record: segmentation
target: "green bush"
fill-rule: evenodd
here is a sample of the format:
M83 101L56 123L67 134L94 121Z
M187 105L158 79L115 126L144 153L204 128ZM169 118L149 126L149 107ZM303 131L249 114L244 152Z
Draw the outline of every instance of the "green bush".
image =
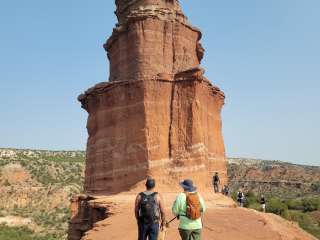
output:
M3 240L61 240L52 236L49 235L45 236L38 236L29 229L25 227L9 227L4 225L0 225L0 239Z
M246 195L245 200L244 207L247 207L248 208L256 204L257 202L258 204L258 200L255 194L253 193L255 192L249 191Z
M310 212L318 210L320 210L320 198L305 198L307 199L303 199L302 202L304 212Z
M285 217L288 213L288 206L279 199L277 198L270 198L266 206L267 213L268 212L272 213Z
M3 185L9 187L7 186L11 186L10 182L9 182L7 178L4 183L3 184Z
M311 190L315 192L320 193L320 182L316 182L318 183L312 183L311 188Z
M306 213L299 211L289 211L288 217L287 218L288 220L298 222L299 226L308 232L320 239L320 229L319 222L308 213Z
M288 207L289 210L304 210L304 207L301 199L288 199L290 200L286 200L285 203Z

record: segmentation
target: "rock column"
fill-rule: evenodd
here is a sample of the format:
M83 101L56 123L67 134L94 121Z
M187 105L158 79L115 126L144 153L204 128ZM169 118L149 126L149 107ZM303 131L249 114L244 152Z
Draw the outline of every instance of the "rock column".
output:
M181 10L177 0L116 0L118 22L111 36L104 45L110 64L110 75L109 82L100 83L79 96L82 106L89 114L87 126L88 134L85 180L85 192L91 194L109 194L130 190L149 176L156 177L159 188L173 190L183 178L192 178L201 189L210 187L212 175L216 171L220 173L222 182L226 182L226 162L224 145L221 128L221 110L225 98L223 92L204 77L204 70L199 67L204 51L200 43L201 35L200 30L190 25Z

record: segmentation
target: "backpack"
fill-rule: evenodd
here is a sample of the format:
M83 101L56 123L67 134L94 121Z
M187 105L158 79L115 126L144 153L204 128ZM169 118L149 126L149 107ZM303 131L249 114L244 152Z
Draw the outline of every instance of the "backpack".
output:
M186 195L186 201L187 205L186 212L186 217L192 220L196 220L200 218L201 216L201 206L199 197L197 193L189 193L187 194Z
M219 177L220 176L216 175L214 177L214 182L219 182Z
M237 198L239 199L243 199L243 197L244 197L242 192L238 192L238 194Z
M156 195L159 193L155 192L153 193L149 195L148 195L142 192L143 193L140 193L141 198L140 203L139 213L140 221L141 219L144 223L148 223L148 224L157 222L159 219L159 209L158 205L156 201Z

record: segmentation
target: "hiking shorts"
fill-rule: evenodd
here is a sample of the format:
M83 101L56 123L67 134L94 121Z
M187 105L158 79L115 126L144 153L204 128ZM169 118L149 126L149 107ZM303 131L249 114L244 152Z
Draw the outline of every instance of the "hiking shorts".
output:
M150 224L142 223L144 222L139 222L138 225L138 240L157 240L159 232L159 222L154 223Z
M193 230L189 230L179 229L179 232L182 240L201 240L201 229Z

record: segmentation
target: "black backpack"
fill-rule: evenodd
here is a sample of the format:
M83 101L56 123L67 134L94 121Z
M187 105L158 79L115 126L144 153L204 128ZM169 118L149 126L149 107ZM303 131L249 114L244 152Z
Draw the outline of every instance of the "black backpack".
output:
M214 176L214 181L215 183L219 182L219 176L217 175Z
M157 222L159 219L159 208L156 199L157 192L151 193L153 194L148 195L142 192L143 193L140 193L141 198L140 202L139 215L141 221L149 224Z

